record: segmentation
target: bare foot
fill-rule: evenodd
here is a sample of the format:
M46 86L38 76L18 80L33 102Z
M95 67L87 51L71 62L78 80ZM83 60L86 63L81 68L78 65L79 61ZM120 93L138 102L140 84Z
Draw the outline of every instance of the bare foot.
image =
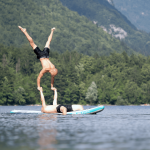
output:
M21 28L23 27L19 26L18 27L23 33L26 32L26 28Z
M55 30L55 27L54 27L50 30L53 31Z
M38 90L43 92L43 91L42 87L37 87Z
M55 91L56 89L56 91L58 90L54 87L51 87L51 90Z

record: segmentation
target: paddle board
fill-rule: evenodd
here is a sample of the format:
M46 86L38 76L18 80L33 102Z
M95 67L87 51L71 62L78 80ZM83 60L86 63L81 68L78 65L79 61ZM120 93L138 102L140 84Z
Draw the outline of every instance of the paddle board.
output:
M86 109L81 111L77 111L67 112L68 115L79 114L95 114L102 111L103 109L104 111L104 106L97 106L99 107L89 108L91 109ZM19 113L24 114L44 114L40 111L26 110L13 110L9 113L16 114L21 114ZM61 113L54 113L57 114L63 114Z

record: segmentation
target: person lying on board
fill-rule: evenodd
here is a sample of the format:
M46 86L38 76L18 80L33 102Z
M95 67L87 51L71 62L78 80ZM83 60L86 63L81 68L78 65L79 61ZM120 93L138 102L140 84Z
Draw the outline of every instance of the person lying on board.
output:
M49 59L50 43L52 39L53 33L55 29L56 28L52 28L51 31L51 33L48 38L48 41L47 41L45 46L42 52L41 50L40 50L34 42L32 38L30 37L25 28L23 28L20 26L17 27L24 33L28 40L30 44L33 49L35 54L37 55L37 59L40 59L43 69L41 71L37 79L37 86L38 86L37 88L39 91L40 87L40 81L43 75L47 72L49 72L51 75L51 88L53 88L54 82L54 77L57 75L58 71L55 67L50 61Z
M43 91L42 87L39 88L40 92L41 99L42 105L41 112L46 113L63 113L61 114L65 115L68 113L66 112L75 111L79 111L84 110L82 105L58 105L57 102L57 89L53 87L51 88L54 92L54 96L53 105L46 105L45 100L43 93Z

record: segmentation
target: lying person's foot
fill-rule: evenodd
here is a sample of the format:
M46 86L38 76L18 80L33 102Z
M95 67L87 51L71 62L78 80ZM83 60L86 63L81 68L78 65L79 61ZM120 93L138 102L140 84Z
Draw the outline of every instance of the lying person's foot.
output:
M23 28L20 26L17 27L23 32L26 32L26 28Z
M54 27L50 30L53 31L57 28Z

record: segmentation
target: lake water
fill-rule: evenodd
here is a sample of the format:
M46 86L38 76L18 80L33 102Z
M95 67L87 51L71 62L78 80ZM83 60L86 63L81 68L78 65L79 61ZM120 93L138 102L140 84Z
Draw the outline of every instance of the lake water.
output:
M0 106L0 150L85 150L146 150L150 150L150 106L105 106L105 109L101 112L95 115L70 115L62 116L64 115L42 114L10 114L9 112L14 109L23 110L40 110L41 106ZM91 106L86 106L83 108L91 108Z

